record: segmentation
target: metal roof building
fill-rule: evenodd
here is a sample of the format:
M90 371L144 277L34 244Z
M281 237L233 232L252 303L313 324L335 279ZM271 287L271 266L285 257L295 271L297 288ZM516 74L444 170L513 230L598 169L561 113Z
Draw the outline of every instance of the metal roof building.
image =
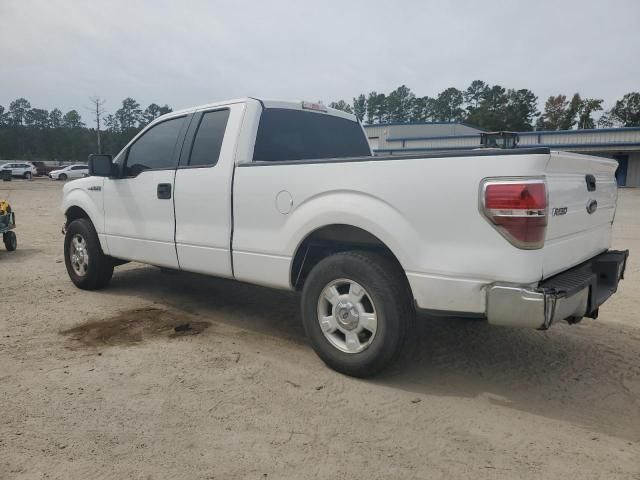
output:
M520 140L517 148L536 147L544 147L617 159L619 165L616 176L620 186L640 187L640 126L639 127L614 128L550 131L518 132ZM370 144L375 154L402 154L434 151L479 148L481 129L461 123L438 122L432 123L424 123L364 125Z

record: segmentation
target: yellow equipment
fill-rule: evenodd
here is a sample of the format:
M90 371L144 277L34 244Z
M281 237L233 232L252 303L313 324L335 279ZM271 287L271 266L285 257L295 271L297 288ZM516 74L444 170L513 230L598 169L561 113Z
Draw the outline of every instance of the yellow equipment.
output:
M15 228L15 214L8 202L4 200L0 200L0 233L2 233L4 244L8 251L14 251L17 247L17 240L15 232L11 231Z
M10 212L11 214L11 208L8 202L4 200L0 200L0 215L8 215Z

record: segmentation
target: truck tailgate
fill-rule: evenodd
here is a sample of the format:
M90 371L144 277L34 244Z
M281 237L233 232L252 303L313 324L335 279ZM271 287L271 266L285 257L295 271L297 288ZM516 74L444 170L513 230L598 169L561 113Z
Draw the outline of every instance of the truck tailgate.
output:
M563 152L552 152L546 168L547 185L549 200L548 223L544 249L543 270L543 279L576 265L596 255L609 248L611 241L612 223L614 218L617 198L617 187L615 179L616 161L594 156L574 154Z

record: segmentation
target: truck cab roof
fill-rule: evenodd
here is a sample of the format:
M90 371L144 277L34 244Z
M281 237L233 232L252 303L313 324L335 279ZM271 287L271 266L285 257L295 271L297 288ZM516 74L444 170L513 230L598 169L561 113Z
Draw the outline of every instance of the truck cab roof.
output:
M205 104L176 111L169 113L158 118L157 120L190 113L197 111L219 107L222 107L234 104L256 102L266 109L283 109L302 110L340 117L357 122L355 115L343 111L328 107L318 102L288 100L270 99L251 97L240 98Z

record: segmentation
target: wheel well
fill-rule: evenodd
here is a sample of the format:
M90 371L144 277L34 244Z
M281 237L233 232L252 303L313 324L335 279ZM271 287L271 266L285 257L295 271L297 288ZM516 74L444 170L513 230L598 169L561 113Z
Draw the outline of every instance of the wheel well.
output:
M72 206L65 211L66 221L65 225L67 226L73 221L80 218L85 218L90 220L89 215L80 207L76 206Z
M301 290L308 275L315 266L323 259L335 253L351 250L362 250L377 251L386 255L396 263L400 271L404 272L399 261L389 248L380 239L363 229L345 224L334 224L322 227L312 232L301 242L293 258L290 281L295 290Z

